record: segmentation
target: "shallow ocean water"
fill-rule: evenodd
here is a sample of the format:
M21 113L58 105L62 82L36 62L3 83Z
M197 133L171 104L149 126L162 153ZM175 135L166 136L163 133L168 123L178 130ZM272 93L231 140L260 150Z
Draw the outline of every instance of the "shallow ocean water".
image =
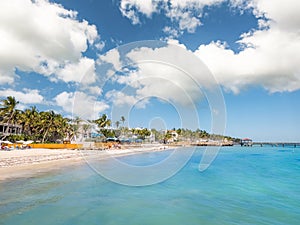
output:
M80 224L127 225L162 225L237 224L299 224L300 220L300 148L276 147L224 147L210 167L205 172L199 172L198 167L204 148L198 148L188 163L176 175L161 183L143 187L133 187L120 185L107 180L97 174L86 164L42 174L36 177L13 180L2 183L0 187L0 224L11 225L59 224L72 225ZM146 165L163 159L170 153L166 151L127 156L122 158L125 162L140 165Z

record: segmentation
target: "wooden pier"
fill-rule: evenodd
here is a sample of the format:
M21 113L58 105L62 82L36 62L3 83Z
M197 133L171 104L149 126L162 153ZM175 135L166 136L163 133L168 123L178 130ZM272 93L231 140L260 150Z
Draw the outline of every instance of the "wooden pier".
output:
M292 147L297 148L295 147L300 147L300 143L292 142L254 142L253 141L252 146L258 146L262 147L264 146L279 147Z

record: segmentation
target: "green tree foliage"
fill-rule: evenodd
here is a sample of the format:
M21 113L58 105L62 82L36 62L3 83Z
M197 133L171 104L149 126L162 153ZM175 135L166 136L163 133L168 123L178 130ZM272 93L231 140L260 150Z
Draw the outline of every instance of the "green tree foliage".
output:
M145 140L146 138L147 137L151 135L151 131L146 128L142 129L133 129L133 133L137 135L138 139L140 139Z
M0 114L2 121L2 122L10 124L16 124L19 112L16 108L19 103L15 98L16 97L9 96L5 99L2 99L1 101L0 110ZM7 126L5 133L9 133L8 132L9 127ZM5 134L2 138L2 140L6 138Z
M39 112L37 108L33 106L23 111L17 110L17 106L19 103L14 97L9 96L5 99L0 100L0 122L5 123L14 124L22 126L22 135L12 135L8 137L3 135L1 139L8 139L12 141L23 140L29 140L45 142L54 142L59 139L61 140L66 139L71 140L78 134L81 120L78 116L72 120L65 118L60 114L58 114L53 111L45 111ZM152 134L155 135L156 141L163 141L171 138L171 135L168 131L167 133L154 129L148 130L147 128L141 129L130 129L124 126L125 118L123 115L115 124L117 129L115 130L111 129L112 122L105 113L97 119L89 122L97 125L100 133L106 137L118 137L122 135L130 138L131 135L136 135L138 139L144 140ZM193 131L189 129L179 128L175 128L171 130L177 132L179 141L196 141L200 139L223 140L225 138L230 141L238 142L241 139L215 134L210 134L204 130L196 129L198 130ZM88 123L81 126L85 135L91 127ZM122 127L120 129L120 123L122 123Z
M111 126L111 120L109 119L108 118L106 114L103 114L102 116L95 120L93 122L98 126L99 130L98 132L105 136L106 138L111 137L115 137L115 134L113 130L107 128Z
M16 122L17 114L17 110L16 108L19 103L20 102L16 100L15 97L9 96L5 99L3 99L1 100L0 111L1 109L0 114L3 119L4 122L9 123L14 123Z
M7 99L1 100L0 113L2 118L2 122L13 124L17 124L22 126L23 135L11 135L8 137L2 137L7 138L12 141L23 140L28 140L41 141L42 143L49 142L54 142L58 139L63 139L66 137L72 136L72 127L68 119L59 114L57 114L53 111L45 111L39 112L35 106L29 108L23 111L19 110L16 110L16 107L19 102L13 97L9 96Z

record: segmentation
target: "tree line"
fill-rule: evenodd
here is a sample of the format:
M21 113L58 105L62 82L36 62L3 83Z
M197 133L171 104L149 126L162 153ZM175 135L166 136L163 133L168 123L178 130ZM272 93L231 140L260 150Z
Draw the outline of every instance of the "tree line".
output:
M70 140L74 139L80 130L86 134L92 129L92 123L96 125L98 129L97 132L106 138L114 137L119 138L119 137L126 138L134 136L138 139L144 140L151 135L155 136L156 141L165 141L172 137L172 132L177 132L179 139L177 140L188 141L193 141L201 139L220 140L225 138L230 141L240 141L238 139L227 136L212 134L210 134L204 130L198 129L194 131L182 128L175 129L165 132L159 131L155 129L150 130L146 128L129 128L124 125L126 120L124 116L121 116L120 120L114 122L115 129L111 129L113 123L106 114L101 115L98 119L90 121L87 123L80 124L82 120L78 117L72 119L65 117L58 113L56 113L52 110L48 111L39 111L34 105L24 110L17 109L19 102L12 96L8 96L8 97L0 101L0 123L7 124L18 125L22 127L22 134L15 135L9 134L8 125L0 140L8 140L14 142L18 140L29 140L38 141L44 143L52 143L58 140Z
M98 129L97 131L106 138L113 137L118 137L122 134L128 133L129 129L124 127L125 118L123 115L119 121L114 122L117 129L111 129L112 122L105 113L97 119L89 121L85 124L80 124L82 120L78 117L72 119L65 117L58 113L56 113L52 110L48 111L40 111L34 106L24 110L17 109L19 102L12 96L8 96L7 98L0 101L0 122L3 124L17 125L22 126L22 134L9 134L9 125L2 135L1 140L6 140L14 142L20 140L29 140L38 141L42 143L52 143L58 140L71 140L78 134L80 129L84 133L88 133L91 129L93 124L97 125ZM131 132L139 138L143 140L152 133L147 129L145 128L140 130L132 129ZM122 122L123 127L119 128Z
M11 141L24 140L28 140L39 141L43 143L48 142L54 142L59 139L71 138L75 135L74 130L69 118L65 118L60 114L56 113L52 110L48 111L40 111L34 106L24 110L17 109L19 102L13 96L9 96L5 99L2 99L0 105L0 111L1 123L4 123L14 125L18 125L22 126L22 134L13 135L13 134L8 135L9 133L9 127L8 125L4 133L1 138L3 140L5 139Z

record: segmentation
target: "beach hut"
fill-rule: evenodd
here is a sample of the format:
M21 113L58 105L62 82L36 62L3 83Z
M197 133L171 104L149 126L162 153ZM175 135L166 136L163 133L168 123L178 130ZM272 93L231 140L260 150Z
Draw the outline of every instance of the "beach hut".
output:
M245 138L241 140L241 146L248 146L252 147L253 143L252 139L249 138Z

